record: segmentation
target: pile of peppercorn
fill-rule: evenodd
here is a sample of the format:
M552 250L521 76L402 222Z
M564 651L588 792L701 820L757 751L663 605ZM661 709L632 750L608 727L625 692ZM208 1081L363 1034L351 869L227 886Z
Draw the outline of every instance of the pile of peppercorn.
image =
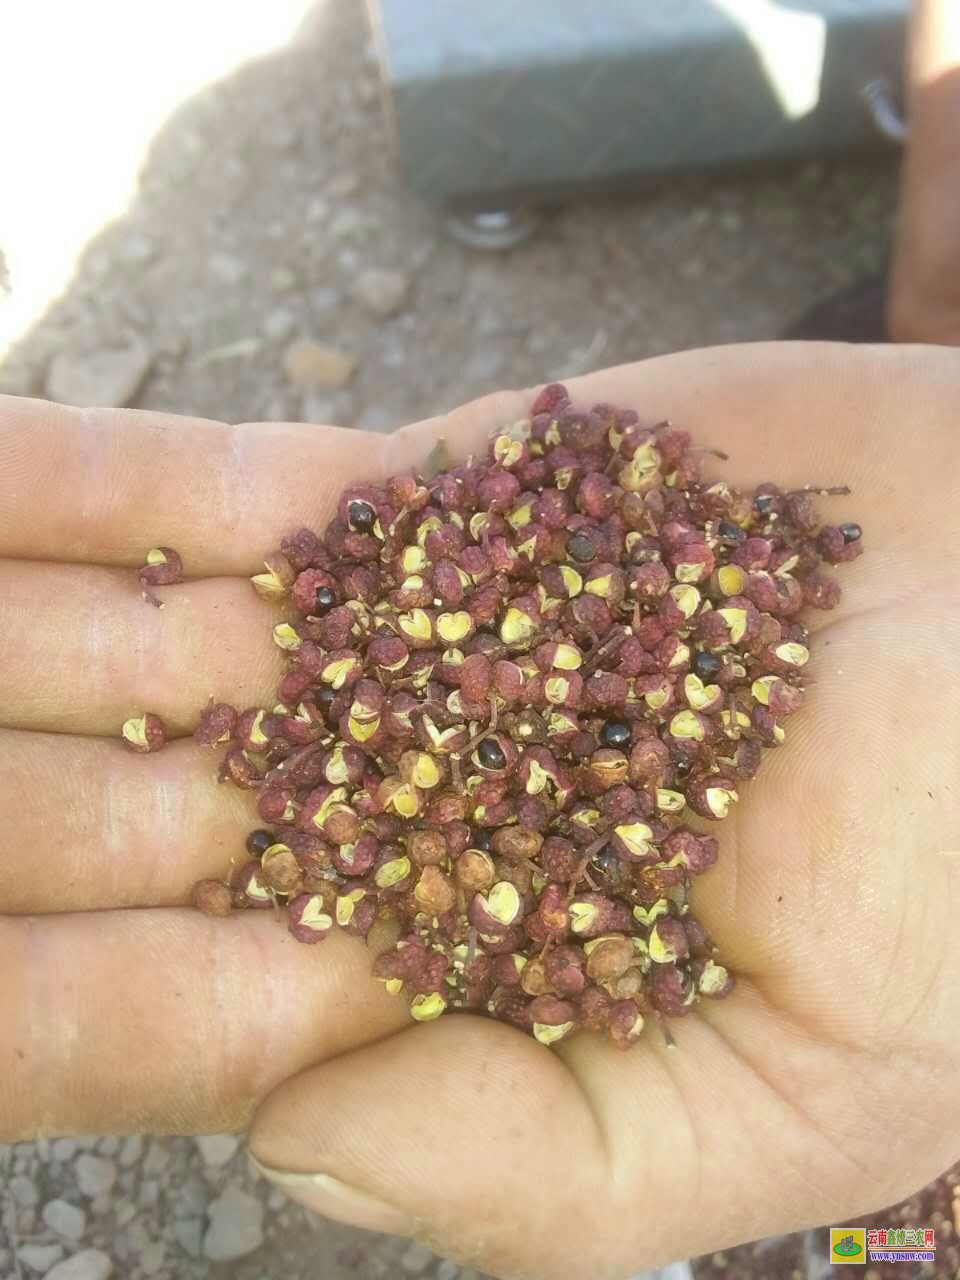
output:
M820 569L861 554L857 525L819 527L811 493L762 484L750 495L702 479L688 433L603 404L577 413L563 387L553 384L537 397L529 416L494 435L488 454L428 478L412 473L346 490L323 536L302 528L270 555L252 583L262 595L293 607L272 634L289 659L273 708L207 707L195 735L201 743L229 743L220 777L254 792L262 825L246 841L250 858L230 884L203 880L195 888L196 905L220 915L237 908L280 908L295 939L316 944L336 926L364 938L377 920L393 920L400 939L374 961L374 973L424 1021L452 1008L488 1013L553 1044L581 1027L602 1030L620 1047L636 1042L647 1017L684 1014L700 996L724 997L734 983L689 909L690 881L716 862L718 842L684 825L685 812L722 820L760 767L763 750L784 743L783 719L799 708L809 648L801 610L833 608L839 589Z

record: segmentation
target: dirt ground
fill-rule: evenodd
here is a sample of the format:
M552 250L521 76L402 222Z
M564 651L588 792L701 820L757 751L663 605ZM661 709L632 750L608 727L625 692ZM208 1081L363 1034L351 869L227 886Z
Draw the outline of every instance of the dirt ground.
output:
M323 7L289 46L246 67L183 104L154 139L132 207L91 242L67 291L11 352L0 370L0 389L185 412L232 420L294 419L387 429L505 385L523 385L683 347L772 337L816 300L883 266L895 197L895 157L811 163L771 175L674 182L629 198L584 199L547 213L532 241L506 254L478 254L447 237L441 214L414 201L396 171L380 102L378 74L359 0ZM472 1274L417 1247L318 1222L257 1181L235 1141L87 1139L0 1147L6 1193L0 1225L0 1279L55 1272L63 1256L101 1249L119 1277L371 1280L397 1275L469 1280ZM749 1276L777 1275L806 1275L803 1242L713 1259L709 1275ZM210 1215L246 1221L243 1257L215 1260ZM80 1275L104 1276L108 1263L94 1258Z

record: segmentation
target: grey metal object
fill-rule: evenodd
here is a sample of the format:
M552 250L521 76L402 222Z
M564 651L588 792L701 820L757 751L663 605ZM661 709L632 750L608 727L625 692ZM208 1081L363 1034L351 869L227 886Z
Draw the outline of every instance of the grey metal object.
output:
M450 213L446 223L449 234L455 239L471 248L499 252L514 248L528 240L536 229L539 219L532 210L520 207L511 209L491 210L461 211Z
M587 185L613 187L642 178L878 144L878 132L861 91L871 80L899 81L909 0L589 0L368 0L396 131L399 157L409 185L425 199L477 210L506 208Z
M901 145L906 143L909 135L909 127L896 102L890 84L882 79L869 81L863 88L862 95L869 108L873 121L880 135L893 143Z

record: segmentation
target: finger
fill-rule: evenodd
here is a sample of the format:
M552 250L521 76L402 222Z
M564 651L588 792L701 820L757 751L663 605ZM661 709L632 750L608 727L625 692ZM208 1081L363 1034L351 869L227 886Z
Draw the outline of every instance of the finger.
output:
M364 1048L287 1081L261 1105L250 1130L251 1150L263 1170L288 1194L331 1218L368 1228L419 1236L443 1254L494 1275L583 1280L624 1276L682 1255L704 1252L768 1231L786 1230L824 1220L840 1206L862 1208L878 1188L856 1168L870 1135L850 1135L849 1155L835 1150L848 1136L822 1087L828 1059L816 1045L774 1021L754 996L741 1001L741 1031L730 1044L695 1015L676 1025L676 1047L669 1050L651 1027L639 1047L624 1055L588 1033L572 1041L563 1053L550 1052L510 1028L472 1018L453 1017L394 1036L386 1045ZM783 1064L765 1080L742 1043L760 1045L774 1034L783 1041ZM777 1133L775 1152L756 1140L757 1133Z
M0 596L4 601L4 627L0 629L0 724L9 727L87 734L119 734L124 719L147 710L162 716L172 734L189 731L210 696L241 706L261 705L275 689L283 667L281 651L270 641L270 630L279 615L241 579L219 578L165 588L162 610L145 603L136 582L117 569L0 560Z
M248 912L231 919L211 920L191 910L91 913L61 918L0 919L0 1142L60 1133L146 1131L192 1133L227 1131L245 1126L256 1103L291 1072L395 1030L408 1016L369 975L370 952L356 940L339 934L314 947L295 942L269 912Z
M200 747L189 741L177 742L148 758L130 753L120 742L71 736L0 730L0 757L4 762L5 807L0 845L0 914L35 914L98 910L117 907L162 906L185 903L197 878L226 876L233 860L245 861L244 840L251 829L260 825L252 796L229 785L217 785L216 777L222 750Z
M293 528L330 518L337 495L348 480L367 477L383 437L344 429L300 424L226 424L207 420L127 410L68 408L43 401L0 398L0 555L16 558L91 562L116 565L142 565L146 551L159 543L179 550L188 576L253 573L263 555Z

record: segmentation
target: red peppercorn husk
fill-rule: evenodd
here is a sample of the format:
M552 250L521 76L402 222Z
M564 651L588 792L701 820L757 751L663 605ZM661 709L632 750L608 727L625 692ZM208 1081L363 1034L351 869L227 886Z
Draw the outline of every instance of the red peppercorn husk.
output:
M269 599L287 601L295 615L273 635L289 659L273 706L243 710L213 702L199 717L197 741L229 744L219 778L255 792L260 817L276 829L275 842L240 870L232 886L201 881L193 900L209 913L274 906L296 939L315 944L336 927L365 938L377 920L392 920L401 940L374 960L374 973L422 1022L456 1008L485 1012L552 1044L586 1028L626 1049L642 1038L644 1026L730 993L735 981L689 908L692 882L721 855L717 839L690 828L686 815L720 821L747 793L767 749L784 744L784 720L800 710L811 640L798 617L804 607L832 609L840 591L821 563L842 564L863 552L858 524L819 525L813 494L762 484L749 494L702 478L688 433L606 405L575 411L565 388L554 384L537 395L529 416L494 433L488 454L429 477L411 473L346 490L323 534L300 528L268 554L253 587ZM143 581L173 581L180 558L163 550Z

